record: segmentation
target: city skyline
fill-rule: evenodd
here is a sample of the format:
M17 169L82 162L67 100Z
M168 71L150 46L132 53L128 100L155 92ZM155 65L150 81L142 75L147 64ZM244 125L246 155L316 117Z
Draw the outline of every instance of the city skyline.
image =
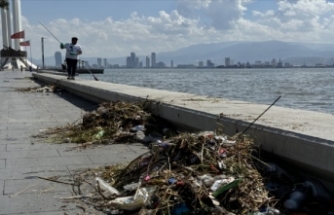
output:
M83 47L83 56L88 57L98 56L103 58L128 56L128 50L132 50L139 55L144 55L149 50L153 50L157 53L174 50L191 45L202 43L217 43L225 41L252 41L279 40L287 42L333 43L334 31L334 4L332 0L297 0L293 1L283 0L271 1L251 0L220 0L216 1L210 0L199 0L189 1L185 0L161 1L80 1L80 10L73 11L69 8L76 8L78 1L69 0L65 1L49 1L31 0L22 2L22 28L26 33L26 38L30 40L33 58L41 55L40 41L42 37L48 38L45 42L45 56L52 56L55 51L59 50L59 42L42 27L38 20L42 21L59 40L64 43L69 42L71 37L76 36L80 39L78 43ZM92 8L100 13L91 13ZM54 10L54 8L63 8L63 10Z

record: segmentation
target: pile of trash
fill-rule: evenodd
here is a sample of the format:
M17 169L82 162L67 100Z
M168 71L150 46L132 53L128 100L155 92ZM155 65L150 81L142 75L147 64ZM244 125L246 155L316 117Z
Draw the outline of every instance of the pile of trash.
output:
M177 215L188 214L256 214L260 208L267 208L260 214L279 214L278 210L271 207L275 200L270 197L260 174L254 166L252 153L258 150L250 139L237 137L233 138L218 135L214 132L209 131L198 133L183 133L164 141L158 140L150 144L150 151L130 162L127 166L121 165L110 166L98 171L93 174L95 179L95 188L92 193L80 196L90 196L90 199L84 199L104 211L124 212L135 211L139 214L173 214Z
M77 124L69 124L64 127L51 128L41 134L51 137L52 142L63 143L71 143L94 144L101 143L106 144L139 142L148 143L155 140L173 136L176 132L172 131L170 123L158 117L153 116L147 108L151 101L137 102L132 103L117 101L115 102L107 102L100 104L98 108L94 111L85 113Z
M127 165L121 164L103 167L72 175L65 184L72 184L75 196L60 198L67 201L74 200L89 205L93 205L96 209L112 214L166 214L179 215L183 214L196 215L236 214L259 215L290 214L330 214L334 209L333 198L325 188L318 181L302 178L296 178L276 164L264 161L263 154L258 146L248 137L240 134L233 137L228 137L220 132L206 131L195 133L177 133L169 123L159 118L153 116L147 107L151 106L150 101L137 103L117 102L101 103L96 111L85 113L78 124L71 124L67 126L50 129L43 133L63 142L81 143L85 147L91 144L102 143L106 144L139 142L146 143L150 151L133 160Z

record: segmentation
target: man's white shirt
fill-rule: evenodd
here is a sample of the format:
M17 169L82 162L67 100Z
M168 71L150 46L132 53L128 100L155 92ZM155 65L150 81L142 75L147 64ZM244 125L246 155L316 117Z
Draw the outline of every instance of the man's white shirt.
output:
M71 43L67 43L65 44L64 44L66 51L66 58L73 59L79 59L78 55L76 54L80 51L82 51L81 46L79 44L75 44L75 45ZM69 53L74 53L77 55L72 55Z

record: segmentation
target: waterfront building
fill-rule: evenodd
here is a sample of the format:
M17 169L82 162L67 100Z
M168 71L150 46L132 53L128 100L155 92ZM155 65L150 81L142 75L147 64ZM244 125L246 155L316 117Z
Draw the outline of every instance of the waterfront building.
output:
M272 58L271 64L273 67L277 67L277 63L275 57L273 60Z
M150 59L147 55L146 60L146 68L149 68L150 66Z
M207 60L207 68L214 68L214 64L210 61L212 60Z
M135 58L134 68L138 68L139 66L139 59L140 58L136 57Z
M108 67L108 63L106 58L104 58L104 68L107 68Z
M97 67L100 68L102 67L102 59L101 58L97 58Z
M179 64L178 63L177 68L196 68L196 65L190 64Z
M161 62L160 62L156 64L155 63L155 67L160 68L165 68L166 67L165 63Z
M57 51L56 53L55 51L55 66L57 67L61 67L62 63L62 59L61 52Z
M153 69L156 65L156 54L157 53L153 52L151 54L151 66Z
M130 63L130 68L134 68L135 67L136 55L134 52L131 52L130 55L130 60L131 58Z
M199 61L198 66L200 67L204 67L204 65L203 61Z
M126 59L126 67L129 68L131 67L131 57L128 56Z
M231 59L228 57L226 57L225 60L225 67L230 67L231 65Z

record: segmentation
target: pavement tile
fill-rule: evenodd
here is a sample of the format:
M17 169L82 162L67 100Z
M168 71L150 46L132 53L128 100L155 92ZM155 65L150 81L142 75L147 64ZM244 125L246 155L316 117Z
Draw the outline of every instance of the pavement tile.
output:
M6 161L6 166L7 168L28 167L37 167L50 166L59 165L80 164L92 164L92 162L88 156L82 155L84 156L68 157L61 157L41 158L25 158L9 159L7 163Z
M4 186L3 195L12 195L35 194L49 193L60 192L69 191L69 193L72 189L71 185L62 184L49 181L37 178L35 179L13 179L5 180L4 182ZM56 179L60 181L62 180L60 179Z
M30 150L45 150L50 149L48 150L56 149L65 150L73 146L77 146L77 144L58 144L42 143L38 142L38 140L33 138L28 142L29 141L25 141L25 143L9 144L7 146L7 151L11 151ZM33 143L35 144L30 144Z
M6 159L0 159L0 169L5 169L6 167Z
M29 195L29 197L26 195L18 195L14 197L10 198L9 196L0 196L0 207L1 209L0 214L5 215L19 213L31 213L35 214L38 212L42 212L43 215L44 212L61 211L63 208L67 210L72 210L77 209L75 204L69 203L64 203L56 199L57 197L72 196L68 193L47 193L39 195L37 194Z
M126 154L125 153L123 154L119 154L112 156L113 155L109 156L92 155L88 155L90 159L91 159L94 164L108 165L117 164L122 164L127 163L132 159L137 158L135 157L139 156L133 153L129 154L130 153Z
M8 159L8 160L20 158L31 158L42 157L40 158L49 157L59 157L59 154L57 150L55 149L45 149L47 150L42 149L40 150L29 150L11 151L0 151L0 159Z
M67 167L64 165L60 166L54 166L34 167L36 166L30 167L20 167L14 168L0 169L0 180L9 179L25 179L30 178L33 176L37 176L48 177L58 175L68 175L69 173Z

